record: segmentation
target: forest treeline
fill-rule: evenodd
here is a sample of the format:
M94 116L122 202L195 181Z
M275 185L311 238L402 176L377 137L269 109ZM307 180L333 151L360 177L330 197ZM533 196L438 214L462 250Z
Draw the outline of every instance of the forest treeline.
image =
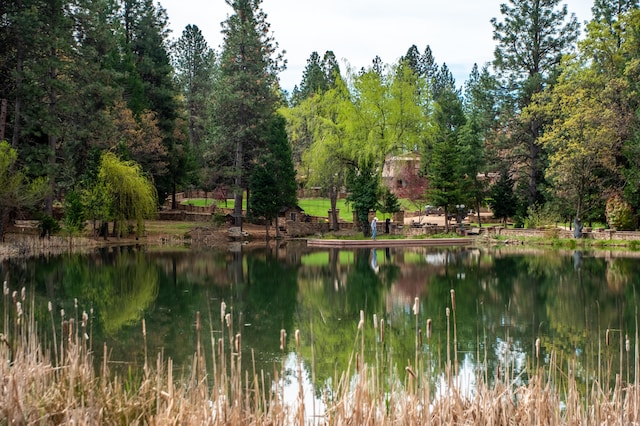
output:
M8 0L0 4L0 189L1 233L12 218L29 210L50 218L56 205L63 205L65 225L73 230L89 220L121 224L151 216L158 204L178 191L194 187L216 192L218 198L235 198L235 222L241 224L243 199L246 194L249 218L273 218L281 207L295 205L297 189L307 186L318 188L334 203L342 191L364 224L369 209L397 209L397 196L453 212L462 205L477 209L489 205L498 219L512 218L520 226L534 226L544 221L581 218L583 222L602 222L619 229L636 229L640 204L640 135L639 131L640 13L637 0L594 0L591 20L583 28L560 0L508 0L492 19L495 53L493 62L475 66L466 82L458 85L445 63L438 63L427 43L423 50L411 45L397 63L385 64L377 57L365 69L341 69L333 52L311 52L300 83L289 94L280 87L278 76L287 64L258 0L225 0L232 10L222 25L224 40L220 52L209 47L199 28L189 24L178 38L170 39L166 10L151 0ZM382 179L383 169L397 159L410 159L390 184Z

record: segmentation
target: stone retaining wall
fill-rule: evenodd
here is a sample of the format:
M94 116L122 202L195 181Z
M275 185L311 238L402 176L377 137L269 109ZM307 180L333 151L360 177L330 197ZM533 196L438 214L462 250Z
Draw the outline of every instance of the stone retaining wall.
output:
M563 238L567 239L574 238L573 231L558 228L544 229L505 228L499 227L489 227L480 229L484 232L501 236L551 238ZM587 239L606 240L622 240L629 241L640 240L640 231L620 231L599 229L594 231L583 232L583 238Z

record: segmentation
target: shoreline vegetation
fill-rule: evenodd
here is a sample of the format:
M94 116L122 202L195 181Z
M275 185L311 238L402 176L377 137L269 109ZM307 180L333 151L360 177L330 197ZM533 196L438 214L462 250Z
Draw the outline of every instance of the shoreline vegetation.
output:
M336 372L332 387L316 385L315 397L321 401L321 406L307 406L309 390L302 385L308 372L301 355L313 341L313 336L302 336L297 329L290 338L284 329L275 339L279 339L283 362L271 371L257 371L253 359L243 359L242 336L229 309L222 301L219 315L194 313L197 336L191 366L178 377L171 359L165 359L162 353L148 354L145 320L141 322L143 340L137 350L144 352L144 364L139 370L120 375L108 360L109 348L92 339L92 312L81 311L76 302L74 313L54 312L49 302L48 312L38 313L51 321L48 329L37 321L34 297L24 290L11 292L6 281L3 287L3 331L0 342L0 424L167 424L254 425L355 424L362 425L421 424L426 425L449 424L498 425L529 424L636 424L640 419L638 332L619 347L620 372L613 377L610 366L613 360L604 355L596 371L584 371L577 361L545 346L538 338L534 343L535 351L520 372L515 370L507 346L494 377L487 377L480 342L477 347L478 367L471 378L473 389L463 384L456 348L455 293L451 290L451 302L446 308L447 336L446 355L431 352L431 319L421 318L417 297L412 312L416 322L415 359L399 360L385 349L385 320L374 315L369 318L362 310L348 368ZM290 352L296 355L296 371L292 377L285 377L285 358ZM285 396L284 384L288 379L297 390L295 396ZM94 351L94 346L102 353L102 359Z

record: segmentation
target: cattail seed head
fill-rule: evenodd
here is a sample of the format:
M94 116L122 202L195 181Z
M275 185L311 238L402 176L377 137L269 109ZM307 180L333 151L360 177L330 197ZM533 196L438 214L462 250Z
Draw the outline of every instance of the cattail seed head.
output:
M76 308L77 310L78 306L78 302L77 298L74 298L74 308Z
M196 331L200 331L201 324L200 323L200 311L197 311L196 314Z
M20 317L21 317L23 312L22 311L22 306L21 302L16 302L16 306L17 316Z
M377 314L373 314L373 321L374 329L377 330L378 328L378 321Z
M88 341L89 339L89 337L87 333L84 333L84 337L85 341Z
M226 304L223 300L221 303L221 321L223 321L225 317L226 311Z
M361 330L363 329L365 321L365 317L364 312L362 309L360 312L360 320L358 324L358 329Z
M416 317L419 313L419 298L417 297L416 296L414 300L413 311L414 315L416 315Z
M456 309L455 296L455 291L456 290L452 289L450 291L452 307L453 311L454 310Z
M52 305L51 301L48 301L48 311L51 312L52 312Z
M427 339L428 341L431 337L432 333L432 320L429 318L427 321Z
M17 291L14 290L12 293L12 298L14 302L14 304L17 300Z
M298 329L296 329L295 334L296 345L299 350L300 347L300 330Z
M146 322L144 318L142 320L142 332L144 337L146 337Z
M65 316L65 310L63 309L61 309L60 312L61 317L64 318Z
M88 315L85 310L84 312L83 310L82 317L83 327L87 325L86 324L88 321Z
M229 327L230 327L231 321L231 316L230 314L226 314L225 317L226 326Z
M450 315L450 309L448 306L446 309L446 316L449 317Z
M4 281L3 284L3 292L4 296L8 296L9 292L8 285L7 281Z
M541 343L540 338L537 338L535 342L536 358L539 359L540 351L540 345Z
M415 379L416 378L416 374L415 373L412 369L411 367L407 366L406 368L405 366L405 370Z
M21 300L24 301L25 301L26 297L26 288L23 286L21 290Z
M285 329L281 329L280 334L280 350L283 352L286 346L286 331Z
M630 340L627 334L625 337L625 348L627 353L631 352L630 351L630 346L631 348L630 342Z
M235 349L236 353L240 354L241 342L241 334L239 333L237 333L235 337Z
M610 331L608 328L606 331L605 338L606 346L609 346L610 342Z
M219 338L218 341L218 355L221 356L222 356L223 353L224 343L222 338Z

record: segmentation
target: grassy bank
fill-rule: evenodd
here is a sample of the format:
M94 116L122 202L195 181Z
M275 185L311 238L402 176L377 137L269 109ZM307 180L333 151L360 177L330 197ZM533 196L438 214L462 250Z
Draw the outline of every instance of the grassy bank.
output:
M193 315L197 334L191 366L181 377L175 377L172 361L161 354L148 354L145 321L141 323L143 339L133 351L143 351L145 361L141 371L129 371L124 376L114 373L108 360L108 348L92 341L92 313L77 308L73 313L53 312L49 304L50 329L42 330L36 320L34 301L24 290L10 292L5 282L3 294L3 332L0 338L0 424L224 424L229 425L336 424L464 424L487 425L540 424L634 424L640 420L640 388L636 380L625 383L624 378L638 366L638 336L620 349L620 357L632 358L626 372L612 380L604 374L583 383L576 377L581 367L571 360L560 360L552 348L543 348L537 339L535 356L526 363L526 371L516 376L506 353L496 378L486 377L486 368L479 367L473 376L474 388L471 392L460 377L457 352L447 350L446 356L430 352L431 320L427 320L423 333L418 324L417 299L413 314L416 319L415 358L397 361L385 348L385 322L377 317L368 318L362 311L349 365L345 371L336 371L331 390L325 387L321 397L321 408L305 405L304 373L301 353L314 336L286 335L284 329L274 340L279 340L283 355L292 352L296 359L296 373L288 379L298 390L294 397L285 397L283 376L284 362L269 372L256 371L253 360L241 357L242 336L229 309L222 302L219 314ZM446 307L447 343L456 342L455 295L452 290L450 306ZM104 358L98 365L94 365L94 343ZM433 374L433 365L441 363L443 374ZM616 382L611 388L602 384ZM611 371L604 364L602 371Z

